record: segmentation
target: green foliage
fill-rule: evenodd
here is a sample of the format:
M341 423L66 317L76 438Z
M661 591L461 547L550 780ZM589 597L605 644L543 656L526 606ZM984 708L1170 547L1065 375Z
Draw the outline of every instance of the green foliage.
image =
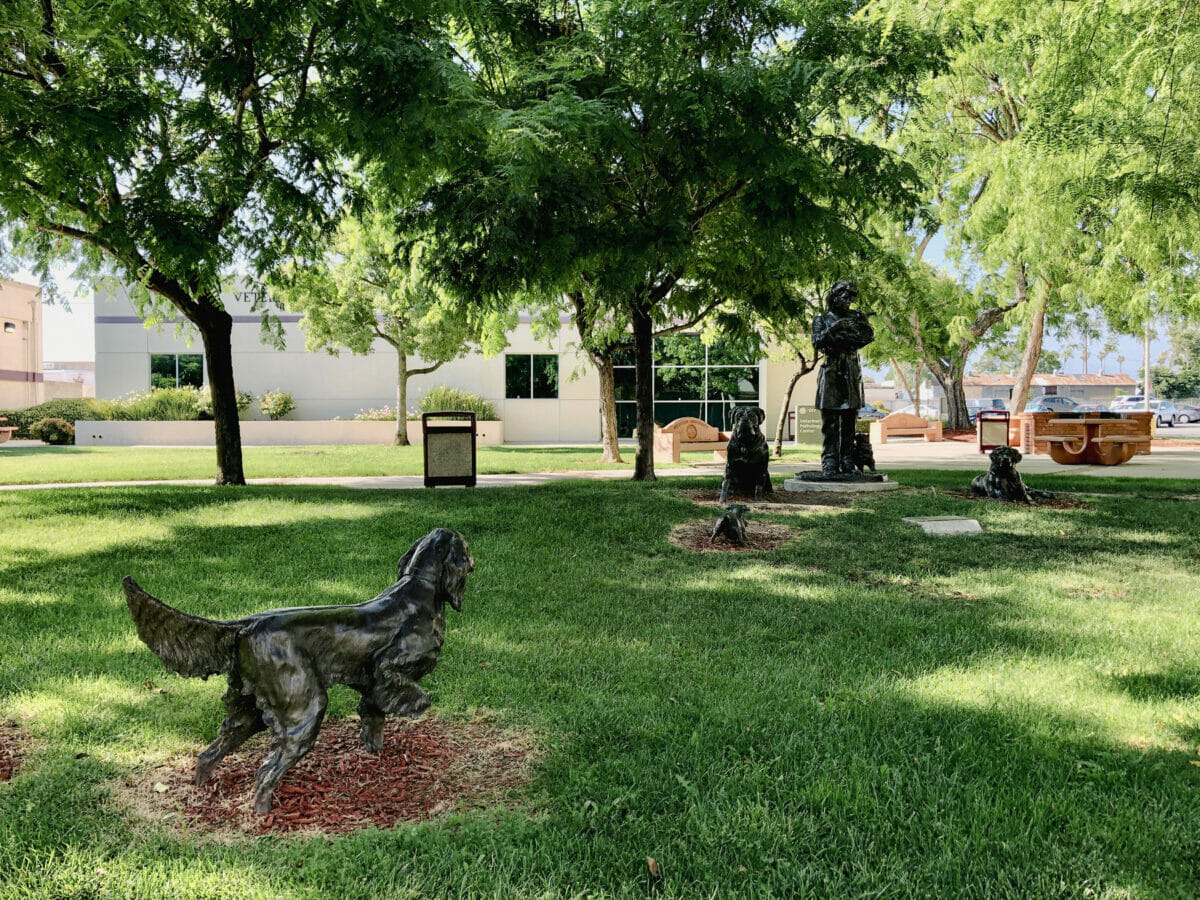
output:
M456 411L474 412L478 421L494 421L499 419L494 404L475 393L446 386L433 387L422 396L419 407L422 412Z
M72 424L60 418L45 418L39 420L29 427L30 434L35 438L48 444L59 445L73 444L75 439L75 430Z
M20 439L38 439L31 433L31 426L39 420L49 418L62 419L72 423L78 420L105 420L113 418L111 403L90 398L61 398L23 409L7 411L0 411L0 415L7 418L6 426L13 426L17 428L14 437Z
M205 420L212 419L213 412L211 392L202 391L197 401L197 412L199 418ZM250 409L255 401L254 393L240 389L235 390L236 401L239 417L243 417L246 412Z
M1023 350L1023 342L1020 329L1009 329L996 337L971 365L971 371L976 374L1002 374L1015 372L1020 367ZM1051 374L1063 370L1063 360L1059 353L1053 350L1043 349L1035 370L1035 374Z
M185 387L152 389L148 391L133 392L111 401L109 418L118 420L141 421L182 421L197 420L201 418L201 405L209 396L206 388Z
M281 390L272 390L263 394L259 401L261 411L272 420L282 419L295 409L295 403L291 393Z

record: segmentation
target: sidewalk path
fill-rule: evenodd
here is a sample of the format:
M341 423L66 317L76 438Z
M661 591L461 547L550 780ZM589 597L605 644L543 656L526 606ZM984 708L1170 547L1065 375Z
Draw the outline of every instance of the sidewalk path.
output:
M1200 449L1188 447L1178 448L1156 444L1150 456L1136 456L1127 463L1117 466L1060 466L1044 455L1027 455L1019 466L1022 474L1059 474L1143 478L1187 478L1200 480ZM919 439L895 439L874 448L877 467L881 472L895 472L894 479L903 481L899 471L906 469L933 469L981 472L987 470L987 457L978 453L975 443L956 441L929 443ZM253 478L246 480L253 485L297 485L334 486L362 489L410 489L423 487L423 477L419 475L397 476L352 476ZM627 480L632 475L629 469L513 474L484 474L478 476L477 487L533 486L570 479ZM160 480L2 485L0 490L19 490L168 485L212 485L211 479ZM657 467L658 477L703 476L721 477L724 468L719 462L685 466ZM802 469L817 468L819 464L789 462L770 464L772 476L789 476Z

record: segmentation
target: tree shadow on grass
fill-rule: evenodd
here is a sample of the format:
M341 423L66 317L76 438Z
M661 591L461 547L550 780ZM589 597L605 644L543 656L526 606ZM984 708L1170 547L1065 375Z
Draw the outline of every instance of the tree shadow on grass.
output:
M132 488L101 499L105 516L125 508L169 522L165 537L110 545L97 552L56 551L4 565L6 588L24 609L0 624L0 646L42 632L67 635L60 655L49 640L37 671L14 675L12 691L36 692L45 673L99 674L140 683L159 663L140 647L132 658L118 578L132 569L147 588L190 611L229 617L288 603L357 602L385 588L408 541L441 524L466 532L477 561L461 616L451 616L443 662L429 680L438 710L493 708L547 733L550 752L537 788L552 805L546 821L488 830L493 872L468 843L481 833L428 830L443 853L404 853L407 875L389 852L346 857L346 841L310 845L313 864L329 872L415 883L434 895L451 883L564 893L649 888L643 858L652 854L664 867L663 893L954 893L1073 894L1097 887L1185 893L1196 868L1191 768L1176 752L1128 747L1084 717L1014 704L984 709L914 698L909 683L925 674L997 659L1031 663L1104 652L1066 622L1056 634L1025 618L1031 580L1064 567L1062 524L1075 530L1070 566L1112 568L1148 546L1131 534L1158 523L1164 540L1153 564L1181 566L1195 540L1178 517L1099 506L1044 515L1018 510L988 511L993 530L971 543L938 542L898 528L899 515L945 512L937 497L890 501L832 517L781 518L799 537L778 553L702 559L665 543L672 525L696 517L696 507L656 486L590 484L398 497L337 490L256 489L253 493ZM148 697L118 700L90 723L83 698L69 728L44 730L79 747L118 740L122 720L150 735L201 742L190 711ZM301 519L280 524L222 523L206 509L265 498L300 503ZM68 790L87 830L95 830L94 782L70 789L57 769L29 771L30 791ZM72 840L71 822L48 813L33 834L14 832L27 850L42 854ZM27 504L22 515L88 517L86 500L75 492L46 506ZM410 846L411 837L400 833L346 839L388 851ZM212 697L193 715L219 720L220 680L195 691ZM329 502L363 505L353 519L321 514ZM183 584L209 598L191 605Z

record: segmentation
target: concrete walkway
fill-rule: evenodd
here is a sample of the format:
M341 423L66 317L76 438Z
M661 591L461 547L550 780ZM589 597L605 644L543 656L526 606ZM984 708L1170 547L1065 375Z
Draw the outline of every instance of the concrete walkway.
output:
M1121 466L1061 466L1044 455L1027 455L1019 466L1022 474L1065 474L1111 477L1200 479L1200 449L1192 447L1171 447L1168 442L1158 442L1150 456L1137 456ZM894 480L903 481L902 469L933 469L981 472L987 469L987 457L978 453L975 444L957 441L928 443L920 439L891 439L888 444L874 447L877 466L880 471L893 473ZM256 485L299 485L332 486L363 489L410 489L423 487L423 477L418 475L397 476L344 476L248 479L248 483ZM478 476L477 487L533 486L570 479L625 480L631 478L629 469L516 474L487 474ZM211 479L172 480L20 485L0 485L0 490L163 485L212 485ZM703 476L720 478L724 467L718 463L704 463L686 466L655 467L658 477ZM789 476L802 469L817 468L817 463L771 463L770 470L774 476Z

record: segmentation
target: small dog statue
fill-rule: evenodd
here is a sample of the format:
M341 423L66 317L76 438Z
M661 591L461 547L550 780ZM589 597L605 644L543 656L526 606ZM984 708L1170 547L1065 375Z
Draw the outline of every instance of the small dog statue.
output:
M725 472L718 503L724 504L729 494L751 496L757 499L764 493L771 494L773 490L768 469L770 454L766 439L760 429L766 413L758 407L738 407L733 414L733 432L728 443Z
M1047 492L1028 489L1014 466L1022 460L1022 454L1015 448L1008 446L998 446L989 453L991 463L988 473L976 476L972 481L970 490L977 495L1000 501L1030 504L1033 498L1045 499L1053 496Z
M854 434L853 454L854 468L858 475L864 474L864 470L868 469L872 474L876 474L875 461L869 435L862 433Z
M746 506L734 504L729 506L717 521L710 538L710 543L714 543L720 538L735 546L744 546L747 540L745 516L748 510Z
M357 605L284 608L227 621L208 620L174 609L142 590L130 576L123 581L128 606L139 636L170 670L187 677L228 674L228 688L222 699L227 711L217 739L198 756L195 783L205 784L220 761L258 731L271 730L270 753L256 774L255 812L269 813L277 783L314 746L326 710L328 686L344 683L360 693L361 738L367 752L376 752L382 747L384 715L418 716L428 708L431 699L416 683L435 668L445 636L445 605L461 611L466 578L474 562L460 533L437 528L411 546L398 563L398 580L374 599Z

